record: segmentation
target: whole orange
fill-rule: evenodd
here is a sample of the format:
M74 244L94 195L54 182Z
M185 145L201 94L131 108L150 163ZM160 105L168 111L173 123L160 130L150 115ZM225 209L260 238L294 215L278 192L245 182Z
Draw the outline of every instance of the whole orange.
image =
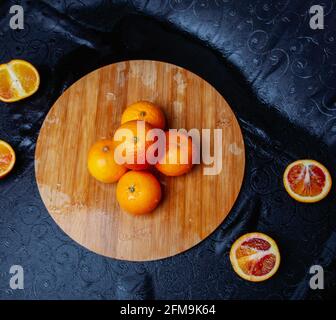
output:
M134 170L144 170L149 168L150 166L146 158L146 154L148 149L154 142L147 139L146 137L149 130L153 129L153 127L144 121L130 121L120 126L116 131L113 139L114 139L115 148L118 148L115 156L118 163L125 163L125 167Z
M139 101L127 107L123 113L121 123L123 124L130 121L137 120L141 120L145 121L150 124L154 128L164 129L166 121L165 120L165 116L162 110L158 106L151 102L145 101Z
M127 168L123 166L116 163L114 159L114 144L112 140L103 139L97 142L92 146L88 154L88 169L91 175L96 179L101 182L106 183L112 183L118 181L121 176L127 172Z
M158 205L161 199L161 187L159 181L151 173L144 171L130 171L122 176L118 183L116 192L118 201L122 209L134 215L140 215L152 212Z
M168 131L165 133L166 137L166 142L165 151L162 157L159 161L155 166L157 170L164 174L168 176L179 176L184 174L188 172L192 169L193 165L192 161L194 152L197 152L197 146L193 143L192 138L185 134L174 131Z

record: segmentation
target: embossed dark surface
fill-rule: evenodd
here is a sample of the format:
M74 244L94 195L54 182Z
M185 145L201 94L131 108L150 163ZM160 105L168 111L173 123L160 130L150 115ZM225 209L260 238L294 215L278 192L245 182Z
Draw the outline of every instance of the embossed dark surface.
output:
M0 102L0 138L9 141L18 153L18 162L12 174L0 183L0 299L190 299L311 299L332 298L336 285L336 232L335 187L326 200L314 205L300 204L289 198L282 186L282 174L288 163L298 158L309 157L323 162L330 170L335 182L336 128L336 3L331 0L324 0L326 26L324 31L310 29L308 10L315 1L263 0L258 1L246 0L123 0L99 0L21 1L2 1L0 5L0 63L15 58L28 59L41 71L42 83L39 92L30 99L9 105ZM229 102L240 121L246 143L247 163L245 181L239 198L231 214L216 232L198 246L178 256L156 262L134 263L119 261L98 256L77 245L55 225L42 203L35 181L33 163L35 146L39 130L48 111L59 95L81 76L103 65L132 58L162 60L180 65L200 75L216 87ZM243 233L256 230L267 233L278 242L282 255L282 263L276 276L269 281L259 284L249 283L237 277L230 266L228 254L232 242ZM9 30L9 8L11 4L23 4L26 14L24 31ZM309 267L314 264L321 264L325 270L325 291L314 291L309 288ZM14 264L21 264L25 271L25 289L13 291L8 287L9 267Z

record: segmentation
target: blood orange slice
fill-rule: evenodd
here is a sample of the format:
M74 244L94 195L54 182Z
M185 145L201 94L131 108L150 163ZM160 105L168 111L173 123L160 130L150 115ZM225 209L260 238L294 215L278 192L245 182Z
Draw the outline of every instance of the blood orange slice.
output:
M7 143L1 140L0 141L0 178L2 178L5 176L13 169L16 159L15 153L12 147Z
M312 203L320 201L327 196L331 188L332 180L329 171L319 162L312 160L299 160L289 165L285 171L283 179L285 188L291 197L300 202Z
M230 260L234 270L239 276L246 280L254 282L258 282L266 280L273 276L279 268L280 260L280 254L277 245L273 239L262 233L250 233L242 236L232 245L230 252Z

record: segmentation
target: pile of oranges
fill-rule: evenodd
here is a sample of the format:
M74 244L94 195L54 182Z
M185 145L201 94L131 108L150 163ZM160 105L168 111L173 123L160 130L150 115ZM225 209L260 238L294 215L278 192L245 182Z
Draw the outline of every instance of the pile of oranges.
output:
M152 212L159 204L162 197L161 185L155 175L155 171L159 172L167 176L180 176L189 172L193 166L192 160L197 148L190 137L175 131L165 131L165 145L164 152L155 164L151 163L146 157L141 161L138 160L138 154L147 155L147 151L154 146L155 140L148 140L148 134L151 129L158 129L165 130L167 121L163 112L156 104L146 101L141 101L128 106L124 112L121 119L121 125L116 131L112 140L103 139L97 142L91 147L88 156L88 169L91 175L100 182L107 183L113 183L118 182L116 192L116 196L121 208L125 211L134 215L140 215ZM122 164L116 156L115 151L122 143L133 161ZM141 135L138 131L140 121L143 125L145 135ZM124 129L131 133L121 139L120 138ZM174 163L169 159L175 159Z

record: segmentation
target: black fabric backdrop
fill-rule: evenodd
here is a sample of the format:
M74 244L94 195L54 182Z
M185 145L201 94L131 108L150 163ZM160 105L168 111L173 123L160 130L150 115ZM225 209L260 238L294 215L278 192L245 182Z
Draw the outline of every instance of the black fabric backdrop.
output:
M290 162L299 158L313 158L322 162L329 168L335 181L336 126L336 3L331 0L322 0L326 15L324 31L309 29L309 8L320 1L290 0L183 0L92 0L18 1L0 2L0 63L6 62L16 57L30 60L41 71L41 88L32 98L13 104L0 103L0 139L6 140L15 147L18 157L17 165L11 175L0 182L0 299L294 299L311 299L332 298L336 285L336 232L335 187L327 199L317 204L300 204L289 198L282 185L282 173ZM180 255L155 262L135 263L110 259L95 254L78 245L65 235L53 221L43 205L37 189L34 173L34 152L39 130L48 111L63 91L83 75L103 65L127 59L152 59L170 62L185 67L200 75L217 88L229 102L240 122L246 145L247 165L244 183L238 200L228 218L211 236L199 245ZM282 263L276 276L268 281L258 284L246 282L235 275L230 265L228 254L232 242L242 234L251 231L265 232L277 240L282 256ZM25 9L25 30L14 31L9 28L9 6L20 3ZM325 272L325 290L310 290L309 285L309 267L315 264L323 265ZM14 264L23 265L25 273L25 289L13 291L9 287L9 267Z

